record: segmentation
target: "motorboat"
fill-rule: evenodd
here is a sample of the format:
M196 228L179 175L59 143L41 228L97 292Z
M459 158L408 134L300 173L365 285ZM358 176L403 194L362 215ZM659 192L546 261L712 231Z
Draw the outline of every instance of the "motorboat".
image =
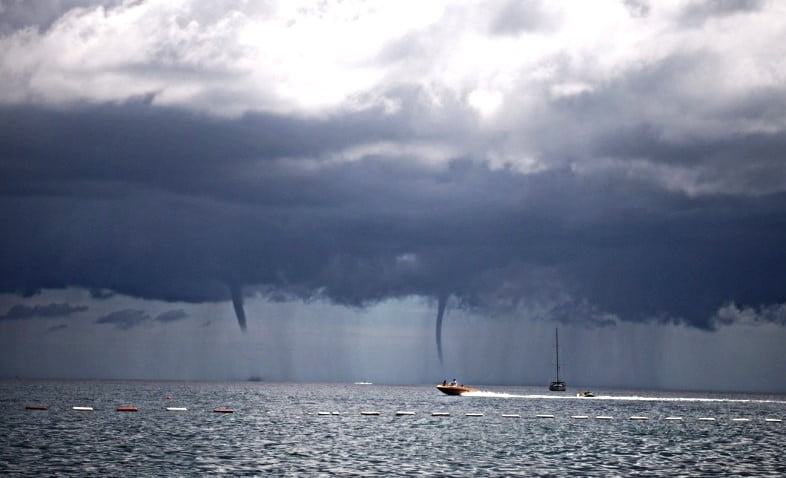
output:
M584 391L577 393L577 395L576 396L580 398L595 397L595 395L590 391Z
M442 392L448 395L452 395L456 396L468 392L475 391L476 389L471 387L450 383L452 384L443 384L437 385L436 388Z

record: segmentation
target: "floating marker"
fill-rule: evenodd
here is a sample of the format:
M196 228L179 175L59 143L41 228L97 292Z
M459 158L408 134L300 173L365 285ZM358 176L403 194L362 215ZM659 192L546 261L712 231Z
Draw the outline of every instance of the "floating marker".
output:
M502 414L502 417L505 418L521 418L520 414Z
M470 417L482 417L485 415L482 413L466 413L465 416Z
M92 411L94 410L93 407L78 406L74 406L73 408L72 406L72 410L77 411Z
M614 418L610 416L596 416L595 419L602 420L611 420Z
M664 420L669 421L681 421L682 419L682 417L671 416L669 417L664 418Z
M218 407L213 410L214 413L234 413L234 410L226 407Z
M781 423L782 421L782 419L772 418L765 418L765 422L777 423Z
M397 411L396 414L396 416L408 416L415 415L415 412L413 411Z
M167 407L166 410L169 411L187 411L187 408L183 407Z
M376 411L361 411L360 414L366 416L376 416L380 415L380 412Z
M430 415L433 416L450 416L450 413L446 412L434 412Z
M554 418L554 415L548 414L540 414L536 415L536 418Z
M588 419L589 417L590 416L582 415L575 415L570 417L573 419Z
M331 415L331 412L317 412L317 415L323 416L327 415Z
M716 419L711 417L699 417L698 420L701 421L716 421Z
M334 411L333 410L332 415L340 415L340 412L336 411Z
M26 405L25 409L28 410L34 410L41 411L48 410L48 406L46 405Z
M748 422L751 420L748 418L734 418L730 421L735 422Z
M629 417L629 420L636 420L641 421L648 420L648 417L642 416L633 416Z
M139 408L132 406L120 406L116 408L116 411L121 412L137 412Z

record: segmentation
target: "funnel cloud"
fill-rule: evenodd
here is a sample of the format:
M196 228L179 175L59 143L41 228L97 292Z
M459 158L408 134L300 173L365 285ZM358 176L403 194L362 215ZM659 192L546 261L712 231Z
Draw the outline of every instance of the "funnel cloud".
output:
M442 342L442 325L447 303L447 295L440 295L438 298L438 306L436 324L436 342L437 352L440 364L444 363L443 359Z
M238 285L231 285L230 288L231 296L233 307L240 329L245 333L247 329L245 311L244 308L244 303L242 290L242 286Z

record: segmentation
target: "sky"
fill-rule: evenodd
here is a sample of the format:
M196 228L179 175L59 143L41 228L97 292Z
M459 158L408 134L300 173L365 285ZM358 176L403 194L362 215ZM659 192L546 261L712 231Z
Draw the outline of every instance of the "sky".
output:
M561 376L570 386L786 392L786 43L786 3L766 0L431 1L240 1L0 0L0 377L225 380L436 382L456 376L465 383L544 386L554 379L554 329L560 329Z

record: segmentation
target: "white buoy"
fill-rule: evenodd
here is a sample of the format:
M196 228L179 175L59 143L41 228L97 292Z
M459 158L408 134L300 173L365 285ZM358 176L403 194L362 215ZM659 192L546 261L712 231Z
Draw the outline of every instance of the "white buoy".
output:
M397 411L396 414L396 416L410 416L415 415L415 412L413 411Z
M614 418L610 416L596 416L595 419L602 420L611 420Z
M774 418L765 418L765 422L776 423L781 423L782 421L782 419Z
M716 419L711 417L699 417L698 420L701 421L712 421L712 422L716 421Z
M644 416L633 416L629 417L629 420L634 420L643 421L648 420L648 417Z
M361 411L360 414L364 416L376 416L380 415L380 412L376 411Z
M334 411L330 414L335 415L340 415L340 412L336 411Z
M439 416L443 417L446 416L450 416L450 413L446 412L434 412L430 415L433 416Z
M502 414L501 416L504 418L521 418L520 414Z
M583 415L575 415L570 417L573 419L589 419L589 416Z
M466 413L465 416L470 417L482 417L485 415L482 413Z
M748 418L734 418L730 421L735 422L750 422L750 419Z
M664 420L669 421L681 421L683 417L671 416L669 417L664 418Z
M73 408L72 406L72 410L79 411L92 411L94 410L93 407L78 406L74 406Z
M550 414L540 414L536 415L536 418L554 418L554 415Z
M167 407L166 410L169 411L187 411L187 408L183 407Z
M317 412L317 415L322 416L328 416L333 414L330 412Z

